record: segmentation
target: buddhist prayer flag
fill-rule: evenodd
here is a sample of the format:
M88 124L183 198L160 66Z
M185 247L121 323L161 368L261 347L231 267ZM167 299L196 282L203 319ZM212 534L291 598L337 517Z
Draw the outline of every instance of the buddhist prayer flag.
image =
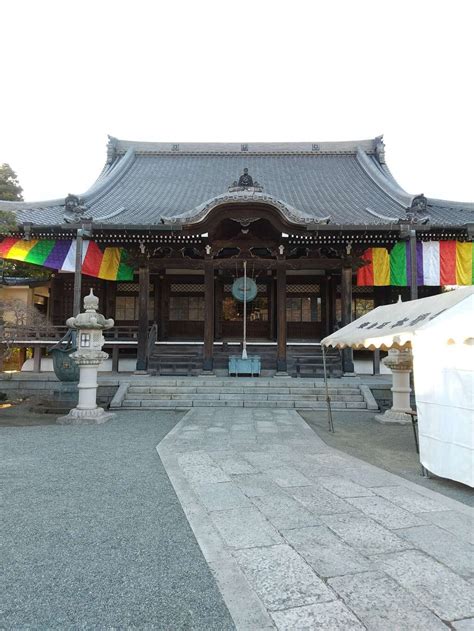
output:
M0 258L22 261L65 272L74 272L76 255L76 240L34 240L26 241L7 236L0 244ZM94 241L84 241L82 256L82 274L108 280L116 281L120 280L125 281L133 280L133 270L127 263L127 253L123 248L107 247L103 252Z
M445 285L474 285L474 242L439 241L438 242L420 242L416 243L417 269L417 284L434 286ZM411 252L409 242L398 242L390 252L385 248L368 248L361 258L367 263L357 271L357 286L409 286L411 282Z

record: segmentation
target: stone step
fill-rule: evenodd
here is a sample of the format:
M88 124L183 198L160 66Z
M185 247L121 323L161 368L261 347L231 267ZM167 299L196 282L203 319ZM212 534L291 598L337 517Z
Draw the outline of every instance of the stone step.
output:
M225 377L221 378L217 377L187 377L183 376L167 377L152 377L144 379L133 379L130 384L130 387L161 387L165 386L192 387L235 387L279 387L283 386L292 387L314 387L325 388L324 379L306 378L299 379L290 377L269 378L261 377ZM335 388L348 387L357 389L358 385L353 379L347 382L342 379L328 379L328 386Z
M142 400L209 400L267 400L271 401L300 400L326 401L326 395L284 393L256 393L252 392L248 393L225 393L227 392L201 393L175 392L170 393L142 393L128 392L125 399ZM340 401L351 402L364 400L361 394L355 395L335 394L331 396L331 401Z
M202 400L176 399L166 400L148 399L144 400L136 399L125 399L121 406L128 409L188 409L192 407L251 407L305 409L325 409L327 404L323 401L288 400L282 401L262 401L237 399L219 400ZM337 410L362 409L366 409L366 402L348 402L336 401L332 403L332 409Z
M325 388L317 387L302 387L287 384L278 386L258 385L250 388L242 386L215 385L173 386L129 386L128 391L130 393L143 395L150 394L174 394L178 393L193 394L239 394L250 392L257 394L269 394L273 393L278 394L314 395L326 396L326 392ZM327 389L331 396L336 395L360 395L359 388L340 387L338 388L332 387Z
M323 380L313 379L271 378L204 378L200 377L174 378L151 377L147 380L141 380L130 383L121 405L128 409L188 409L194 407L250 407L304 409L325 409L327 405L326 400L326 388ZM367 404L357 382L346 382L339 380L330 380L327 384L333 410L367 409Z

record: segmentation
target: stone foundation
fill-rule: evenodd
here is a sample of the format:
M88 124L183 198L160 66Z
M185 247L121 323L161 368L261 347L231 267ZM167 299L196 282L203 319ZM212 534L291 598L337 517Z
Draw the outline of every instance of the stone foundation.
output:
M60 382L53 373L28 373L1 373L0 378L0 392L4 392L8 398L25 397L33 397L54 407L66 407L71 408L77 405L78 399L77 383ZM97 404L107 409L120 384L120 378L114 377L99 376L99 384L97 394Z

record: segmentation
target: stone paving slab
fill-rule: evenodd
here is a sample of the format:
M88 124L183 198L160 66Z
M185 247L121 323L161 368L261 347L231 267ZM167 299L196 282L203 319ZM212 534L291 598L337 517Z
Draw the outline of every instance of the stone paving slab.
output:
M399 535L411 543L415 547L419 548L439 561L460 575L466 578L474 577L474 547L465 544L463 541L456 538L450 533L437 526L431 525L424 525L424 526L405 529L398 531Z
M347 513L351 511L351 505L344 500L332 493L322 486L310 485L312 486L297 487L286 489L289 494L311 511L319 515L325 515L341 513Z
M262 496L256 496L251 499L253 503L266 517L271 524L279 531L286 529L301 528L305 526L313 526L320 523L318 517L313 513L307 510L298 502L284 493L279 493Z
M211 514L211 519L225 542L231 548L242 548L266 546L283 542L276 530L265 518L259 510L253 508L247 508L223 511Z
M384 552L393 552L407 549L411 546L392 532L361 513L351 513L339 515L329 515L321 516L322 521L346 543L362 553L368 555L378 554Z
M211 407L191 410L157 448L195 534L238 629L357 629L404 630L447 629L447 621L465 626L473 615L470 575L469 557L470 517L466 506L331 448L310 429L295 410L243 408L228 411Z
M240 550L234 553L248 580L259 596L268 610L272 611L285 609L318 602L335 600L334 594L294 550L289 545L280 545L261 548L254 548L246 550Z
M199 498L208 512L217 511L229 510L242 507L250 508L252 505L246 496L241 492L239 488L234 485L230 482L224 482L220 483L202 483L192 486Z
M269 477L262 473L246 475L239 475L234 478L234 483L244 492L247 497L263 496L277 493L281 489Z
M439 511L439 503L430 498L422 495L413 490L398 486L390 486L388 487L380 487L374 489L374 493L387 499L394 504L408 511L415 513L433 511Z
M411 592L426 606L443 619L449 621L474 616L474 590L472 586L452 571L422 552L415 550L409 550L390 555L381 555L377 560L379 568L386 572L405 588Z
M471 618L467 619L456 621L452 623L452 627L457 631L474 631L474 618Z
M340 595L343 600L365 625L367 629L375 631L403 631L424 630L428 631L446 630L447 626L425 607L420 603L394 580L381 572L366 572L366 573L336 578L329 580L329 585Z
M372 496L370 497L363 497L347 498L347 501L365 514L389 529L396 529L407 528L415 526L422 526L424 522L411 513L393 504L389 501L381 497Z
M372 491L362 486L351 481L351 480L342 478L337 476L331 477L322 477L318 479L319 484L337 496L343 498L351 498L367 496L371 496L373 495Z
M468 541L472 545L474 545L474 511L472 510L468 513L458 511L451 510L447 511L431 511L425 515L423 515L424 519L428 520L432 523L446 530L462 540Z
M326 578L366 571L372 568L371 561L345 543L325 526L316 526L283 531L282 535L316 572L320 576Z
M366 629L357 619L352 612L339 601L332 601L327 603L314 604L300 607L292 608L285 611L273 612L271 615L279 631L299 631L317 629L320 631L337 631L341 630L348 631L354 630L354 631Z

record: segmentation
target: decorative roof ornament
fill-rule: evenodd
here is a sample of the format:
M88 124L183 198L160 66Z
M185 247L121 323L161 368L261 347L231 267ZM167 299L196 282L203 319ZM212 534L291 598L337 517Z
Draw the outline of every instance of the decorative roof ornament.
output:
M406 209L406 215L408 220L412 223L417 223L424 224L428 222L430 218L429 215L420 216L421 213L426 213L428 205L427 199L424 194L420 194L415 196L412 201L410 207Z
M116 157L117 147L118 141L115 137L108 135L107 154L107 164L112 164L114 161Z
M421 194L416 196L412 199L411 210L418 212L423 212L427 210L427 198L423 195L425 194Z
M241 228L241 233L246 234L249 232L250 224L259 220L261 218L257 217L238 217L236 218L232 217L231 220L240 224Z
M383 135L380 135L374 139L375 149L375 154L380 164L385 164L385 144L383 140Z
M65 199L64 204L65 209L64 220L68 223L76 223L83 219L84 219L84 212L86 211L86 207L81 199L77 195L69 194Z
M238 182L236 179L228 189L229 192L249 191L256 192L263 192L263 187L258 181L253 179L249 172L248 168L244 168L243 172L240 176Z

